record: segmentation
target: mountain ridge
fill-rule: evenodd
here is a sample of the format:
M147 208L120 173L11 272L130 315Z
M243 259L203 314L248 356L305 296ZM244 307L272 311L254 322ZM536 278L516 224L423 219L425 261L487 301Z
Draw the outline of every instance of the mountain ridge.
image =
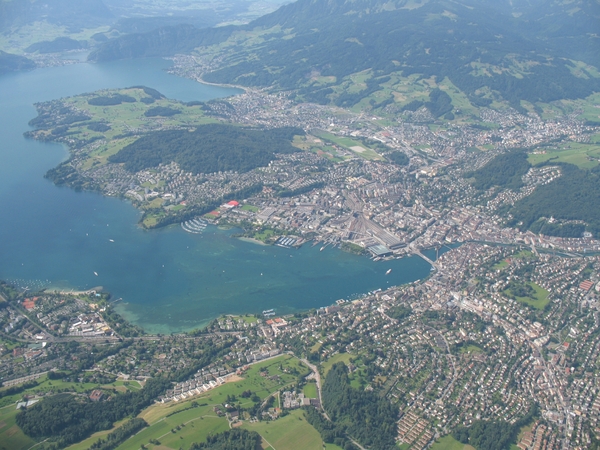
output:
M203 77L210 82L277 88L285 90L299 89L305 99L324 103L335 102L340 106L351 106L361 100L361 95L340 94L339 82L350 75L368 70L372 71L372 85L367 91L374 92L391 74L400 73L405 77L415 74L440 80L447 78L476 104L488 104L500 98L519 110L521 101L546 102L567 98L583 98L600 89L600 76L596 71L578 67L572 59L600 68L600 46L594 32L595 18L600 16L600 3L595 0L578 0L566 3L558 0L547 0L495 3L490 1L410 0L298 0L241 27L229 27L200 30L187 27L185 33L165 33L165 29L142 35L134 35L106 43L90 55L90 59L99 61L140 56L169 56L178 52L190 52L195 48L227 43L227 51L222 54L219 67ZM262 33L256 44L244 38L244 33ZM569 26L575 21L579 25L576 32ZM311 74L315 74L321 79L316 83Z

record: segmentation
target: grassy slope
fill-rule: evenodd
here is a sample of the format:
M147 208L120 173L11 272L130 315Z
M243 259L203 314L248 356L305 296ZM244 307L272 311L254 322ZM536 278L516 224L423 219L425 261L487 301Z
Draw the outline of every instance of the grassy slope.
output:
M475 450L473 446L463 444L454 439L452 436L448 435L438 440L431 448L431 450Z
M100 91L90 94L85 94L63 99L65 104L87 112L92 117L90 121L108 123L112 128L105 132L92 131L87 128L87 122L75 123L70 126L69 131L77 133L77 137L82 137L87 139L100 137L104 140L97 145L95 149L89 153L84 168L106 164L107 158L135 140L133 137L119 137L134 130L141 132L157 128L159 126L167 127L178 126L193 126L218 122L205 116L200 106L187 106L176 100L168 99L160 99L149 105L139 102L141 98L148 97L141 89L129 88L131 89L107 90ZM87 104L89 99L99 96L109 96L118 93L136 98L137 102L110 106L96 106ZM167 117L145 117L144 114L148 109L160 106L178 110L182 113Z
M223 417L218 417L213 410L214 406L224 403L228 395L235 395L242 407L250 407L254 403L249 399L241 398L240 394L248 389L263 399L285 386L296 382L297 375L285 372L296 369L299 373L308 374L308 369L302 365L298 359L288 355L283 355L276 358L253 365L244 375L243 379L231 382L186 401L163 404L156 404L143 411L139 416L148 422L150 426L125 442L118 448L124 450L138 450L142 444L149 448L188 448L192 442L202 442L208 434L221 432L229 428L227 420ZM271 380L259 374L259 368L266 368L269 376L279 376L279 379ZM92 439L85 441L88 446L102 435L98 434ZM152 438L161 442L160 447L149 443ZM194 400L201 406L188 409ZM80 445L73 446L72 450L78 450L85 447ZM176 430L177 426L181 426L180 430Z
M348 364L350 359L351 358L356 356L351 354L345 353L338 353L321 364L322 369L323 373L323 376L326 376L331 367L336 363L341 361Z
M243 428L258 432L274 449L281 450L317 450L323 448L323 442L317 430L310 425L306 420L302 410L296 410L287 416L272 422L260 422L243 424Z

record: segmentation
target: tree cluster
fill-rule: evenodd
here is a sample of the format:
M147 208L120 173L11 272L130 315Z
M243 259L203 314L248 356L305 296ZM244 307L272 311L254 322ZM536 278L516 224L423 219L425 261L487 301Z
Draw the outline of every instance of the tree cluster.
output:
M552 217L560 221L583 221L588 225L584 228L596 237L600 235L600 165L593 169L581 169L573 165L560 163L562 176L550 183L537 187L532 194L518 201L510 211L514 219L509 225L518 226L522 229L534 229L549 235L560 235L568 237L581 237L582 226L575 224L552 224L543 218L548 219Z
M328 420L319 412L314 407L304 407L305 416L308 422L319 432L322 439L325 443L334 444L346 450L355 450L358 448L347 438L344 427Z
M262 449L261 443L263 438L255 431L250 431L238 428L235 428L218 434L210 436L208 436L206 442L200 444L196 443L191 445L190 450L258 450Z
M130 437L138 432L149 425L144 419L139 418L135 418L130 420L106 436L106 438L99 440L92 445L89 450L112 450L117 448L122 443Z
M170 381L160 378L155 378L147 381L143 389L134 392L130 391L116 395L110 401L100 402L93 402L88 399L77 398L69 394L59 395L47 398L32 406L19 412L16 418L16 422L26 435L39 439L49 438L56 444L57 448L64 448L73 443L81 441L94 432L111 428L114 422L121 420L128 416L135 416L143 409L153 403L154 399L160 395L170 387Z
M386 155L386 158L392 162L393 163L399 166L405 166L409 164L410 160L408 156L403 152L399 151L394 151Z
M159 116L164 117L170 117L181 113L181 111L177 109L172 108L168 107L159 106L148 109L144 114L147 117L155 117Z
M195 131L179 130L158 131L143 136L114 155L109 157L109 161L115 163L123 163L126 170L133 172L176 161L182 169L195 174L228 171L246 172L258 167L267 166L276 153L291 153L298 150L290 144L294 135L304 135L302 130L289 127L265 130L252 129L220 124L211 124L198 127Z
M112 106L119 105L123 103L135 103L136 99L130 96L122 94L115 94L108 96L100 96L92 98L88 100L88 104L94 106Z
M340 362L333 365L329 372L323 385L322 396L324 406L333 421L345 425L347 433L362 444L376 450L390 450L395 449L395 440L397 429L398 408L385 399L378 396L376 392L359 390L351 387L348 377L348 370L345 364Z
M480 420L476 421L469 427L460 426L452 433L455 439L464 444L468 444L478 449L493 450L506 450L510 448L511 444L515 444L518 433L522 427L528 425L539 412L537 404L530 409L527 415L513 424L503 421L494 421Z
M479 190L486 190L496 186L516 190L523 186L522 176L527 173L531 166L527 159L527 154L521 150L498 155L481 168L475 171L465 173L465 178L474 178L473 186Z

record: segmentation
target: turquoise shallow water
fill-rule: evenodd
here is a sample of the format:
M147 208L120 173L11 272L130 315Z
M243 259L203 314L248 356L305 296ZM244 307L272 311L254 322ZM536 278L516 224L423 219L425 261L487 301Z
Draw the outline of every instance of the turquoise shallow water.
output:
M167 333L198 327L222 313L258 312L272 308L281 313L327 305L338 299L421 278L429 274L429 265L417 257L378 263L330 248L319 253L319 247L305 246L298 250L261 246L229 237L233 232L210 227L201 235L187 234L177 226L155 231L143 231L136 225L140 214L126 202L90 193L78 193L66 188L58 188L43 178L45 172L68 156L63 146L26 140L21 133L29 129L27 122L36 116L33 103L100 89L144 85L157 89L169 97L186 101L210 99L235 94L233 89L203 85L167 74L164 70L170 63L156 58L105 64L79 64L0 76L0 249L0 277L30 287L51 286L81 289L102 286L124 300L117 305L120 312L149 331Z

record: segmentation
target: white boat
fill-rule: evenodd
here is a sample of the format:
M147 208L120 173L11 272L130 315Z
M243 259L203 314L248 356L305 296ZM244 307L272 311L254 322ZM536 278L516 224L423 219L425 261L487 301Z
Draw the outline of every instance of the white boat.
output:
M392 269L388 269L386 272L386 275L390 274L392 271Z

